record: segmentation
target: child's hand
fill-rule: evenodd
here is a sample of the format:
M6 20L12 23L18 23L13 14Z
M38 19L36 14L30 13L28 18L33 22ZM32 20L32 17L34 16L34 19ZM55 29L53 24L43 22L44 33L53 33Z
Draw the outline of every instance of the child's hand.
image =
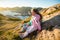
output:
M26 25L29 26L28 22Z

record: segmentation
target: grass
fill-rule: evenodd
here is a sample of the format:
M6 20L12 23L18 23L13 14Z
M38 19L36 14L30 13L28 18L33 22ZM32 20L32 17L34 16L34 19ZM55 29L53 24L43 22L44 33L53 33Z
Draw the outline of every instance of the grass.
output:
M58 9L50 13L48 13L48 15L53 14L55 12L60 11L60 9Z
M16 40L22 40L18 35L14 35L13 39Z
M12 20L12 22L8 21L10 22L6 24L1 26L0 29L0 40L13 40L13 36L15 38L17 37L13 35L17 35L16 34L12 32L17 30L14 30L15 26L16 28L20 22L21 21L17 21L13 22ZM15 39L14 38L14 40L15 40Z

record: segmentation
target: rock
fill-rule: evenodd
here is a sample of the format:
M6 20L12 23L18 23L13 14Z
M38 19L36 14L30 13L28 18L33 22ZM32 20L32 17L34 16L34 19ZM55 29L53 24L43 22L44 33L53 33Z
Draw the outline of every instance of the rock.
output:
M45 9L39 12L43 15L42 30L36 37L36 40L60 40L60 10L57 10L60 8L60 4L56 4L58 5L55 5L46 9ZM54 12L53 13L53 11L54 11ZM49 15L49 13L50 13L50 14Z

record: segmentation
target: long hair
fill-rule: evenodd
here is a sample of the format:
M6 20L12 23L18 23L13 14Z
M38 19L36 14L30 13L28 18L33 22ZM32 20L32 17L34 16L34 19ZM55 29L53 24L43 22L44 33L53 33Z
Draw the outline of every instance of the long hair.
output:
M42 19L42 15L40 14L38 9L36 8L34 8L33 11L40 16L40 22Z

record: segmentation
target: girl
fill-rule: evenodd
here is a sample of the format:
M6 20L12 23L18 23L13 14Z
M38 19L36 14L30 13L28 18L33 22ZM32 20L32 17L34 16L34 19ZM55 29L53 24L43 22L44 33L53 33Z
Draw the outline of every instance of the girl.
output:
M41 14L40 15L37 9L31 9L31 12L32 16L30 22L28 22L24 27L23 25L23 30L25 30L25 32L20 34L20 37L23 38L25 37L30 33L37 30L40 31L41 30L41 26L40 21L42 17Z

